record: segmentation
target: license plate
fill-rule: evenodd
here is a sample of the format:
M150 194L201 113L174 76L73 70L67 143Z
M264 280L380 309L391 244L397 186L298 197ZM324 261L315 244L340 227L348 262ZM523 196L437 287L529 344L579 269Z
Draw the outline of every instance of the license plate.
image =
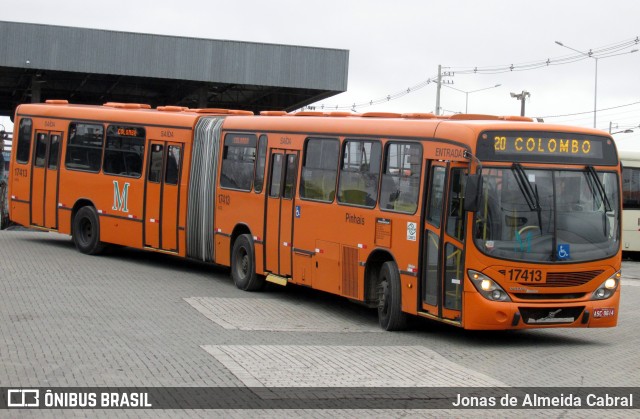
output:
M598 308L593 310L593 316L594 318L598 318L609 317L614 316L615 312L615 308Z

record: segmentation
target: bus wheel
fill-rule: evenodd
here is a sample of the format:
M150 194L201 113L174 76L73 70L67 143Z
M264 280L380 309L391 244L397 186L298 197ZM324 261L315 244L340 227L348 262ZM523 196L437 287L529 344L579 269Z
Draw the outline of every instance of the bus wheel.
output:
M253 291L261 289L264 284L264 277L256 275L254 249L250 235L244 234L237 237L234 243L233 248L231 262L231 274L235 284L240 289L246 291Z
M401 287L400 278L397 266L395 262L389 261L383 264L379 276L380 281L379 290L378 316L380 325L384 330L391 331L403 330L406 326L407 315L401 311Z
M106 246L100 242L100 229L98 215L95 209L91 206L85 206L78 211L73 220L73 240L76 247L80 252L85 254L94 255L101 253Z

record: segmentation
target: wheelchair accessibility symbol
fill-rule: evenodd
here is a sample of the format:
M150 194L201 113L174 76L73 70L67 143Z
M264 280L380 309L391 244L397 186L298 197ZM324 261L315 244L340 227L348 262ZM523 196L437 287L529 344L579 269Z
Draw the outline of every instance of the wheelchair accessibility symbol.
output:
M558 244L557 249L557 256L559 260L565 260L570 258L570 245L568 244Z

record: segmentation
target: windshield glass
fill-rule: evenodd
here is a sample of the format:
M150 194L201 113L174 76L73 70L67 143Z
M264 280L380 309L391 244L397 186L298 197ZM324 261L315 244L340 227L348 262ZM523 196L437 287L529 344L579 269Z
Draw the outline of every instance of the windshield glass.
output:
M552 170L530 169L517 165L508 168L483 168L483 193L480 207L474 217L474 237L476 245L486 254L500 258L522 261L573 262L601 259L615 254L619 246L619 190L617 174L610 172L596 172L589 168L581 170Z

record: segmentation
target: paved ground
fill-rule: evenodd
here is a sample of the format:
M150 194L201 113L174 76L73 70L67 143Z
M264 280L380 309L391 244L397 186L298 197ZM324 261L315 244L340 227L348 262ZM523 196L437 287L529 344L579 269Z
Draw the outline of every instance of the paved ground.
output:
M539 387L596 386L640 387L640 263L629 261L623 264L623 293L619 327L611 329L560 329L508 332L468 332L420 319L409 332L387 333L378 330L376 312L337 298L302 288L270 286L261 294L237 291L225 269L131 249L118 249L105 256L91 257L76 252L70 239L63 235L25 231L0 231L0 387L117 386L210 387L301 387L314 386L411 387L468 386L476 387L533 386ZM264 416L362 417L363 411L241 411L214 411L218 416ZM499 411L499 416L530 417L532 413L543 417L617 417L629 415L630 411ZM493 417L496 411L369 411L364 416ZM197 410L166 412L176 416L208 416L212 414ZM127 411L119 414L156 416L153 411ZM64 412L84 417L82 412ZM93 412L108 417L110 412Z

